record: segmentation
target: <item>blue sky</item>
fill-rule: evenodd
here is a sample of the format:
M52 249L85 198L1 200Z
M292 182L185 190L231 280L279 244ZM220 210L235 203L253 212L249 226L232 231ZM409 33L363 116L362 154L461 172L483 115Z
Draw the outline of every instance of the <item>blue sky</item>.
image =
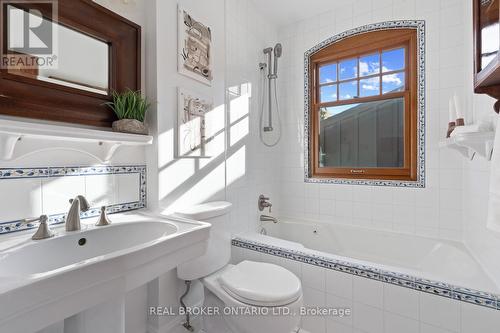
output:
M382 73L404 69L405 57L405 52L404 48L401 48L382 52L381 56L377 53L366 55L359 58L359 72L361 77L375 74L380 72L380 64L382 61ZM343 61L338 64L334 64L326 65L320 68L320 84L337 82L339 80L344 80L356 78L358 62L356 58ZM403 89L405 80L404 73L397 73L382 76L382 93ZM378 78L360 80L360 97L378 95L380 90L380 84ZM357 95L357 83L354 81L339 84L339 99L343 100L352 98ZM321 87L321 102L328 102L337 100L337 85Z

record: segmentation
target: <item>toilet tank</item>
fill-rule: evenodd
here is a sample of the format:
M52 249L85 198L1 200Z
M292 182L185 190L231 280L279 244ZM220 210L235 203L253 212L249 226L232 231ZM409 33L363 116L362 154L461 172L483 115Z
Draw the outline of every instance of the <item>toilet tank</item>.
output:
M177 274L180 279L190 281L205 277L220 269L229 263L231 252L231 234L229 230L229 215L232 204L224 201L215 201L193 206L179 211L174 215L198 221L207 222L211 224L210 234L206 253L200 257L182 264L177 267Z

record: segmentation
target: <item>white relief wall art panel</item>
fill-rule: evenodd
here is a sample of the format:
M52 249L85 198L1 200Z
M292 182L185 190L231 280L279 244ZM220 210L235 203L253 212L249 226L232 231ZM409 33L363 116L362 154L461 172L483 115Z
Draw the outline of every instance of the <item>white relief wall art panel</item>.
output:
M0 234L29 229L37 226L32 224L24 225L19 222L25 218L35 217L42 214L49 215L49 224L56 224L63 223L70 205L68 201L78 195L84 195L90 203L92 208L81 214L82 219L99 216L101 206L106 206L109 214L128 211L146 207L146 166L93 166L91 167L54 167L32 168L0 168Z
M179 88L178 91L178 153L179 157L207 157L207 144L211 139L206 135L214 132L210 130L211 124L208 117L209 112L213 110L213 102L208 98L202 97L195 93Z
M183 8L179 7L178 10L178 72L182 74L206 84L211 85L213 79L212 66L212 33L211 28L196 20Z

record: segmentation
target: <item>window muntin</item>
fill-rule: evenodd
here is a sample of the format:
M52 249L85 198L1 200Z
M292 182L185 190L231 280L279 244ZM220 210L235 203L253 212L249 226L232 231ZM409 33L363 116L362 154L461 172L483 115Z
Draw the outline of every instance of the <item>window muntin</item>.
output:
M331 63L327 63L319 66L320 103L327 103L339 101L344 101L364 97L369 97L401 91L405 91L405 76L406 66L405 47L400 47L393 49L382 49L375 53L364 54L356 57L344 59Z
M417 62L417 30L402 28L389 31L375 31L353 36L331 44L310 56L310 95L309 160L309 178L320 178L372 179L402 181L418 181L417 171L420 167L417 151L418 123L419 119L417 98L419 82L417 78L419 68ZM327 68L336 73L325 79ZM321 95L320 91L329 91L328 98L326 94ZM373 112L360 112L361 107L366 109ZM335 118L345 118L339 122ZM331 137L337 135L337 141ZM327 125L333 126L326 130Z

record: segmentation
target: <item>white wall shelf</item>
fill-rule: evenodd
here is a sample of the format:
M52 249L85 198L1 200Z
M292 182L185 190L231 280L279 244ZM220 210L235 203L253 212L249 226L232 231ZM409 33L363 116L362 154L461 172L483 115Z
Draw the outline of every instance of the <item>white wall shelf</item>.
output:
M16 155L16 146L20 144L24 138L30 138L38 140L47 140L51 141L51 145L43 149L36 148L35 151L56 149L60 148L64 149L68 149L68 143L90 143L93 147L94 143L98 148L91 151L86 151L79 145L74 150L79 150L94 156L102 162L108 162L113 156L119 147L124 146L143 146L152 144L153 140L153 136L112 132L108 130L100 130L60 125L56 125L24 121L0 119L0 161L7 161L21 157ZM62 143L59 148L57 142Z
M493 149L493 145L495 133L496 132L490 131L486 132L481 132L461 133L446 139L438 144L442 148L448 148L456 150L462 154L465 157L471 160L478 154L488 160L491 160Z

